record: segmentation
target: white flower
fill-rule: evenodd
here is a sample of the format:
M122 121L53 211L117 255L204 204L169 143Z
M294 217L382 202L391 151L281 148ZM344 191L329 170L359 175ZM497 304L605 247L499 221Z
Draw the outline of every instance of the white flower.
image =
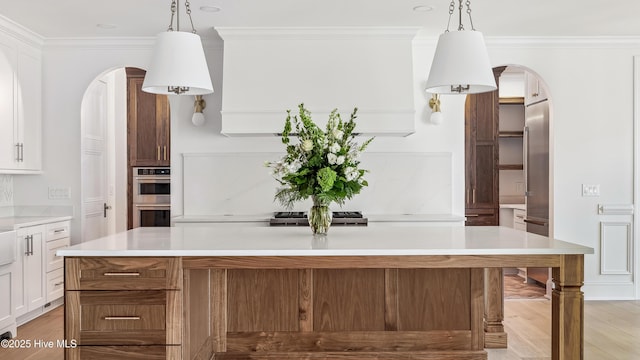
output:
M345 160L345 156L341 156L343 155L339 156L338 156L336 160L336 164L339 165L343 164Z
M294 173L298 171L301 167L302 165L299 161L295 161L287 165L287 171L290 173Z
M335 165L337 161L337 156L335 154L331 153L330 153L328 154L327 155L327 159L330 165Z
M301 147L304 151L308 152L312 150L313 148L313 142L311 139L307 139L302 142Z
M330 147L329 149L331 153L337 153L340 149L340 145L337 143L333 143Z
M343 131L336 129L332 131L332 133L333 137L337 139L341 139L343 136Z
M359 177L359 173L357 169L354 167L349 167L345 169L345 179L346 177L347 181L351 181L355 180Z

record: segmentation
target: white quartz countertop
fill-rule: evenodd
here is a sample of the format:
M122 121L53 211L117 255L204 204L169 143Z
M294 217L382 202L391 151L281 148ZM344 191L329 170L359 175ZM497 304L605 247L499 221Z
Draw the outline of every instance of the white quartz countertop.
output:
M34 226L62 221L70 220L73 218L70 216L11 216L9 217L0 217L0 231L5 230L15 230L26 227Z
M57 256L377 256L410 255L493 255L570 254L593 254L592 248L503 227L468 227L454 226L432 227L333 227L326 238L314 237L308 227L255 227L235 226L231 227L157 227L139 228L65 248L57 251Z
M524 204L500 204L499 208L514 209L526 210L526 205Z

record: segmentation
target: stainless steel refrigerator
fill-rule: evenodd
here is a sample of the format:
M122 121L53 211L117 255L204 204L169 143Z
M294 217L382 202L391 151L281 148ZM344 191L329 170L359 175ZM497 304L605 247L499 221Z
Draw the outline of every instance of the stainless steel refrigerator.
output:
M527 231L545 236L549 236L549 113L548 100L525 106L524 149L524 163L526 216L525 220Z

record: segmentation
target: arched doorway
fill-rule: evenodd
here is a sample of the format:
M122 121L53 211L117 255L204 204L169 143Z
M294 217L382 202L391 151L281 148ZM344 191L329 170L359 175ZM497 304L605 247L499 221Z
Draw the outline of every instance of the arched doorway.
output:
M124 68L108 70L96 77L89 85L83 97L81 108L81 231L83 242L126 229L126 86Z
M541 78L530 69L516 64L493 68L499 90L490 93L476 94L467 96L465 107L465 169L466 179L465 210L467 218L466 226L487 225L498 225L547 236L553 236L552 149L548 91ZM548 295L551 289L550 272L548 268L523 268L519 269L505 269L505 274L519 274L524 280L537 282L544 286Z
M103 236L126 230L131 227L131 191L131 169L135 164L131 163L128 122L129 104L127 70L139 71L144 75L144 69L122 67L107 70L95 78L89 85L83 97L81 108L81 230L83 242ZM166 147L161 151L166 161L162 165L168 167L168 153L170 155L168 127L164 136L167 140ZM167 125L169 116L168 106L168 97L161 95L167 109L165 115ZM135 146L139 150L146 146L141 140ZM151 145L153 154L157 154L156 143Z

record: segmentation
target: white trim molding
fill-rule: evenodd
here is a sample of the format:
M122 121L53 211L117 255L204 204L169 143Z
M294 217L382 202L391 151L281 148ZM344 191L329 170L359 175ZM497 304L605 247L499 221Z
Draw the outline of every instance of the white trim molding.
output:
M633 241L632 222L600 222L600 274L605 275L629 275L633 273ZM621 257L609 255L611 254L626 254Z

